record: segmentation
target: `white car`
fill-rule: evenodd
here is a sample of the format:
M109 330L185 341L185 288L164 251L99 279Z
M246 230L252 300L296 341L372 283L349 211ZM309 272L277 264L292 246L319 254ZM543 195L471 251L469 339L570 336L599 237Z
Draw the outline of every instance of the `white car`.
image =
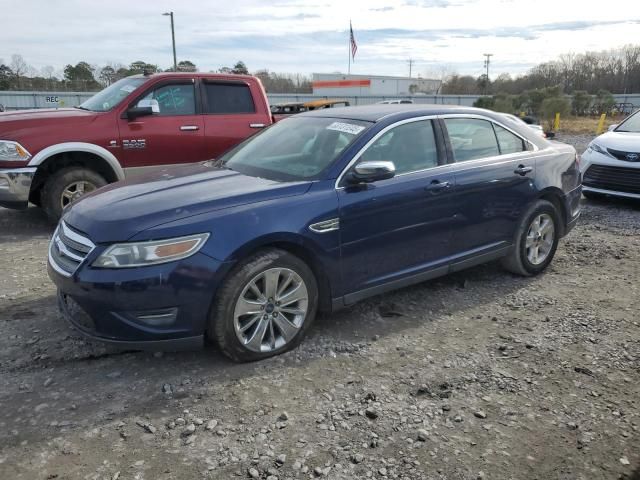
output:
M608 195L640 199L640 109L617 125L612 125L607 133L600 135L591 142L582 156L580 169L583 176L583 193L588 199L604 195Z

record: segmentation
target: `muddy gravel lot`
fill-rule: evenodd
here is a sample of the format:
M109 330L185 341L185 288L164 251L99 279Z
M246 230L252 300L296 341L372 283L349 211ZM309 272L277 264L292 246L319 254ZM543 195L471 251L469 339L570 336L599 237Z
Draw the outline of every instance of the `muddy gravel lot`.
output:
M53 288L46 275L46 246L52 230L37 208L21 212L0 210L0 479L281 479L325 478L330 479L640 479L640 203L613 201L584 203L581 223L561 244L550 268L538 278L518 278L491 264L370 299L338 313L321 316L300 348L280 357L253 364L234 365L211 348L200 352L163 354L118 351L84 341L58 316ZM589 137L568 138L582 151Z

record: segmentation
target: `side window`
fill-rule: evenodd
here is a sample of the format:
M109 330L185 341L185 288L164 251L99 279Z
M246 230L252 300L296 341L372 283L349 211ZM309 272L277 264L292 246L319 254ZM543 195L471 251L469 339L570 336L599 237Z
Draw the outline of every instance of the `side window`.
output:
M395 165L397 174L401 174L437 166L438 160L434 131L431 120L422 120L401 125L389 130L368 147L359 160L360 162L375 160L392 161Z
M207 101L205 113L214 114L238 114L255 113L255 107L250 89L248 85L241 83L215 83L205 82L204 85Z
M465 118L452 118L445 119L445 123L454 155L455 161L459 162L500 155L497 139L491 123L485 120Z
M145 96L143 100L157 100L160 110L159 115L164 116L191 115L195 115L195 90L193 84L176 84L172 85L165 85L157 88Z
M527 147L524 141L519 137L511 132L500 126L494 123L494 128L497 136L501 154L506 154L515 153L527 150Z

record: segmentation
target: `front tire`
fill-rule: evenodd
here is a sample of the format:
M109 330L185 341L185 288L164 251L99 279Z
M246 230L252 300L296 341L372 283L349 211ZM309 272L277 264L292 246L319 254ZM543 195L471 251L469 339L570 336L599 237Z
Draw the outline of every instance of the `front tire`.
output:
M318 304L318 289L315 277L310 268L299 258L281 249L269 249L258 252L241 263L233 270L222 286L214 303L209 321L208 337L215 342L223 353L233 360L243 362L259 360L277 355L296 347L301 341L315 318Z
M541 273L551 262L555 254L560 236L561 229L560 216L553 204L545 200L537 200L527 211L521 221L517 230L514 248L510 254L502 259L502 265L507 270L520 276L532 276Z
M69 167L60 170L52 174L46 181L41 193L41 203L44 210L50 221L57 223L61 215L64 208L78 199L85 194L97 189L107 184L107 181L99 174L89 169L78 167Z

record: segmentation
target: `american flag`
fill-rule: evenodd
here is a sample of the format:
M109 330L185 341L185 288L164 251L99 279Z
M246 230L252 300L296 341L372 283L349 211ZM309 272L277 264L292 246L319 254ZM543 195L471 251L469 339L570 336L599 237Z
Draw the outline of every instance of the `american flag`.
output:
M350 38L351 50L352 58L355 58L355 55L357 51L357 46L352 27L351 22L350 23Z

